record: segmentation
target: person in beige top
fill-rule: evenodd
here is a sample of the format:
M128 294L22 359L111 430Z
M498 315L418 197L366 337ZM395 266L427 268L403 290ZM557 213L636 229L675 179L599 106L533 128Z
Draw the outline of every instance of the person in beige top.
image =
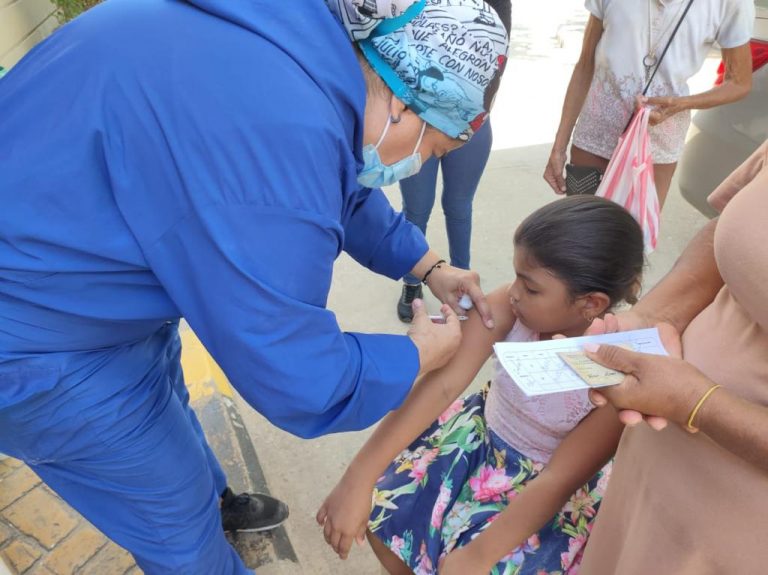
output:
M599 405L609 402L621 410L624 423L635 424L645 419L649 425L630 426L625 430L616 455L613 474L582 563L582 575L692 575L755 574L768 572L768 542L765 531L768 508L768 267L768 145L767 141L710 196L709 202L723 213L699 232L668 275L630 311L595 323L591 332L626 330L668 322L682 334L682 358L639 355L616 347L600 346L589 353L594 360L629 374L622 384L593 394L592 400Z

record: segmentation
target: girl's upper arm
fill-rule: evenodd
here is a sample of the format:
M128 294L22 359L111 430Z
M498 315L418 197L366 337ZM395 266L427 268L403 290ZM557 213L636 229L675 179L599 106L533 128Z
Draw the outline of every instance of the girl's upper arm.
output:
M561 484L564 494L570 495L592 478L614 455L624 427L619 420L615 410L611 405L595 409L582 420L566 437L557 448L544 472L553 480Z
M492 352L493 343L503 340L514 324L514 315L506 297L507 289L505 285L486 296L495 320L495 328L487 329L476 310L469 310L467 319L462 326L462 341L458 351L444 367L426 374L418 380L401 406L384 418L350 465L350 469L374 482L381 474L392 459L421 433L470 385L480 369Z
M493 329L488 329L477 311L473 309L467 313L467 320L461 323L461 347L445 369L449 369L450 364L466 361L470 357L480 359L483 363L491 355L494 342L504 340L515 324L515 315L509 302L509 284L505 284L491 292L486 298L493 314L494 324Z
M466 339L470 341L481 342L486 345L495 343L504 339L511 330L516 319L509 300L509 290L510 284L504 284L486 296L495 321L495 326L492 330L487 328L476 311L472 310L467 313L468 319L462 324L462 343Z
M510 284L505 284L489 294L486 298L496 325L491 330L485 326L477 310L471 310L467 313L468 319L462 323L462 341L459 349L453 357L443 368L425 376L450 380L450 385L446 385L446 389L452 389L454 385L463 386L455 392L459 395L472 380L485 362L492 353L492 347L494 343L504 340L513 327L516 318L509 302L508 290Z

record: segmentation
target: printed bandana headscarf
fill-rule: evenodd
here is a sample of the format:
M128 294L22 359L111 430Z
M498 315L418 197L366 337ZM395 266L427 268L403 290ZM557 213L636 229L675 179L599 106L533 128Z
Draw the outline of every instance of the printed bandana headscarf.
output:
M506 59L508 43L507 31L496 12L483 0L326 0L332 11L344 26L351 39L356 42L371 66L399 99L424 120L450 137L467 140L482 126L490 109Z

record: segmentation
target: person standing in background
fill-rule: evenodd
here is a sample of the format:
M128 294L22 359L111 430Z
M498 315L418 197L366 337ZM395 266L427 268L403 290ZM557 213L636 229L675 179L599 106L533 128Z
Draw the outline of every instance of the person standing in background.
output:
M420 172L399 182L402 199L403 213L408 221L413 222L424 234L435 203L438 169L442 170L442 191L441 200L449 246L450 266L470 270L470 257L473 201L480 180L490 155L493 137L490 119L473 137L470 142L458 149L441 157L434 157L425 162ZM396 307L398 319L409 324L413 318L412 302L423 297L422 279L408 273L403 279L402 291ZM488 4L498 15L509 33L511 29L511 0L489 0Z
M696 0L685 13L690 0L586 0L585 5L590 14L585 30L581 54L572 74L563 105L561 120L543 177L556 193L594 193L623 132L627 126L641 95L678 23L682 22L649 87L647 97L640 100L652 109L649 125L656 189L662 207L683 146L690 121L690 110L715 107L744 98L751 89L751 52L748 44L754 24L754 0ZM720 46L726 70L724 83L699 94L689 95L687 82L702 66L706 57L715 44ZM570 165L566 167L567 149L571 141Z

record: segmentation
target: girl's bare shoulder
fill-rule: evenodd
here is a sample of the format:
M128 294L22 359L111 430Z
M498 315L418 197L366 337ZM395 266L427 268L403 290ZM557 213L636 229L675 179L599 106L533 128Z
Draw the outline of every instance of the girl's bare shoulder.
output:
M503 340L512 329L516 320L515 314L510 302L509 290L512 284L509 282L498 287L487 295L487 300L491 309L495 324L494 330L497 334L498 340Z

